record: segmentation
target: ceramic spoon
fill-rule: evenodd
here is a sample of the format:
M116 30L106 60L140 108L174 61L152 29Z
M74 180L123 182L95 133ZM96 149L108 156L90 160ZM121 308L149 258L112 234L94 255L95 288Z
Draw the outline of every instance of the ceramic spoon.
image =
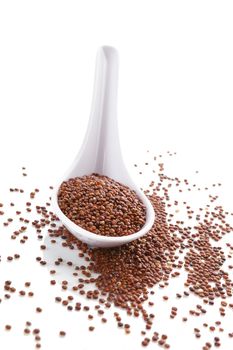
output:
M111 247L123 245L145 235L151 228L154 222L155 214L152 206L149 200L136 184L132 180L125 166L123 159L118 135L117 112L117 96L118 74L118 54L115 48L107 46L102 46L97 53L95 81L91 113L87 130L82 147L79 152L70 168L63 177L54 191L52 200L54 209L56 214L64 226L75 236L80 240L93 247ZM97 173L101 175L105 175L127 186L134 191L146 207L146 220L144 226L139 231L129 235L117 237L111 237L95 234L84 229L77 225L64 215L58 206L57 195L60 184L64 181L75 177L79 177L93 173Z

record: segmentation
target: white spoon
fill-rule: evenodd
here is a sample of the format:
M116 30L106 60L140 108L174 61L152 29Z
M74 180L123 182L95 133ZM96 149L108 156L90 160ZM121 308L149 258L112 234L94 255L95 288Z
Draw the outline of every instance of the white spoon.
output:
M56 214L66 228L75 236L80 240L93 247L110 247L119 246L132 241L146 234L151 228L154 222L155 214L152 206L150 202L141 190L134 184L129 175L124 164L119 141L117 119L117 96L118 74L118 54L115 48L107 46L103 46L98 51L96 63L96 70L94 90L91 113L87 130L83 144L79 152L72 165L60 182L54 191L52 200ZM146 208L146 220L144 225L140 231L129 235L118 237L110 237L95 234L84 229L77 225L64 215L60 209L57 200L57 194L61 183L70 178L79 177L93 173L97 173L101 175L105 175L127 186L136 192L138 196L144 204Z

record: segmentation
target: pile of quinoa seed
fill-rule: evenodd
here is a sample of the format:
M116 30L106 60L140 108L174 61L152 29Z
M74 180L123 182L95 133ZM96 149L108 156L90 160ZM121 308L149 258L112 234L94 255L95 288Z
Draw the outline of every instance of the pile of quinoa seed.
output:
M222 348L228 350L223 344L233 338L233 326L226 321L233 311L233 298L232 265L233 244L231 240L233 214L220 205L220 201L216 192L221 193L221 183L212 184L210 189L177 177L168 176L160 156L153 159L152 181L145 191L153 206L156 214L156 220L150 232L138 240L121 247L105 249L91 249L71 235L59 222L50 205L51 186L44 194L45 203L38 202L37 197L41 192L41 188L34 188L30 191L13 187L9 189L9 197L6 203L0 201L0 224L5 235L14 242L14 246L23 246L25 250L19 254L20 249L7 253L7 245L0 264L20 264L27 246L31 241L39 248L40 254L35 253L35 261L37 265L49 279L49 287L53 296L49 302L70 315L82 314L89 321L88 332L98 332L100 327L106 327L114 322L119 331L132 339L132 348L141 347L168 349L177 349L174 333L177 324L182 323L184 332L190 332L190 350L201 349ZM0 310L3 305L10 310L15 294L19 295L31 310L31 315L41 318L47 307L39 302L39 291L34 285L27 274L27 280L24 275L24 266L22 266L19 280L23 280L20 286L10 277L1 285ZM29 317L19 326L23 337L32 337L35 348L48 348L40 328ZM69 338L69 330L64 319L60 319L60 327L54 330L58 338ZM204 193L207 200L204 205L194 206L191 198L198 193ZM8 316L3 331L14 336L14 329ZM26 199L22 208L17 205L18 195ZM167 326L163 329L164 322L160 325L161 316L167 320ZM24 167L22 174L27 182L27 172ZM190 331L189 324L196 324ZM43 289L43 279L39 287ZM140 332L136 325L140 323Z
M58 193L58 204L63 213L72 221L79 226L89 231L100 235L109 236L120 236L129 235L138 232L142 228L145 223L146 217L146 210L144 205L140 200L135 192L126 186L106 176L94 174L73 178L63 182L60 187Z

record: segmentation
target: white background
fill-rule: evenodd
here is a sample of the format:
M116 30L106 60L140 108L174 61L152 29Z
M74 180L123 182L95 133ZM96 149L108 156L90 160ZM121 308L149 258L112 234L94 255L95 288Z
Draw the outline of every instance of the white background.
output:
M96 50L101 45L113 45L119 50L120 58L119 102L119 122L121 142L126 162L136 177L132 164L143 160L147 149L154 154L169 151L177 151L177 160L170 165L174 174L185 177L199 169L198 181L204 186L214 182L222 182L221 203L232 210L232 171L233 59L233 5L231 1L120 1L58 1L23 1L2 0L0 4L0 136L1 186L0 201L10 202L7 187L17 185L26 186L26 180L21 177L20 167L25 165L30 175L28 182L32 186L45 186L46 190L67 168L79 149L85 132L91 102ZM139 336L125 336L111 324L101 327L91 335L87 332L87 321L83 317L59 311L52 305L49 312L37 320L43 328L44 335L42 345L44 349L90 349L94 348L110 349L140 349ZM23 306L16 298L15 309L10 309L0 304L1 321L0 338L1 349L14 349L16 343L19 348L34 349L33 341L22 336L22 313L30 315L31 305ZM38 271L37 280L32 275L32 268L27 262L10 267L1 262L1 278L7 279L7 272L14 274L18 282L35 279L35 283L41 282L42 299L47 308L50 298L49 276ZM166 323L168 318L161 318L159 327L171 333L173 349L184 349L188 345L191 350L200 349L204 341L196 341L192 333L192 325L187 326L187 333L182 323ZM8 317L15 320L12 332L6 335L3 329ZM70 328L65 339L57 338L57 329ZM10 255L11 245L4 241L2 255ZM222 349L229 350L233 348L232 343L223 342ZM30 248L28 254L36 255ZM161 304L155 311L162 310ZM186 337L180 338L184 332Z

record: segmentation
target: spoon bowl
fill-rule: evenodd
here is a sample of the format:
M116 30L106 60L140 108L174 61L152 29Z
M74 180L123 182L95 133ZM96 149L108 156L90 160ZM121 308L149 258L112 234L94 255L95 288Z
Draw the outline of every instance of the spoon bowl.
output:
M112 47L104 46L99 49L97 54L96 65L95 81L91 113L87 130L82 146L72 165L55 188L52 197L52 203L56 214L64 226L78 239L92 247L113 247L123 245L141 237L149 231L154 223L155 217L153 206L146 196L132 180L125 166L123 159L118 135L117 112L117 96L118 74L118 52ZM77 225L68 218L60 209L58 203L58 194L59 188L62 182L75 177L80 177L84 175L90 175L94 173L107 176L127 186L132 190L134 190L146 209L146 218L144 226L139 231L129 235L117 237L112 237L99 235L86 230Z

